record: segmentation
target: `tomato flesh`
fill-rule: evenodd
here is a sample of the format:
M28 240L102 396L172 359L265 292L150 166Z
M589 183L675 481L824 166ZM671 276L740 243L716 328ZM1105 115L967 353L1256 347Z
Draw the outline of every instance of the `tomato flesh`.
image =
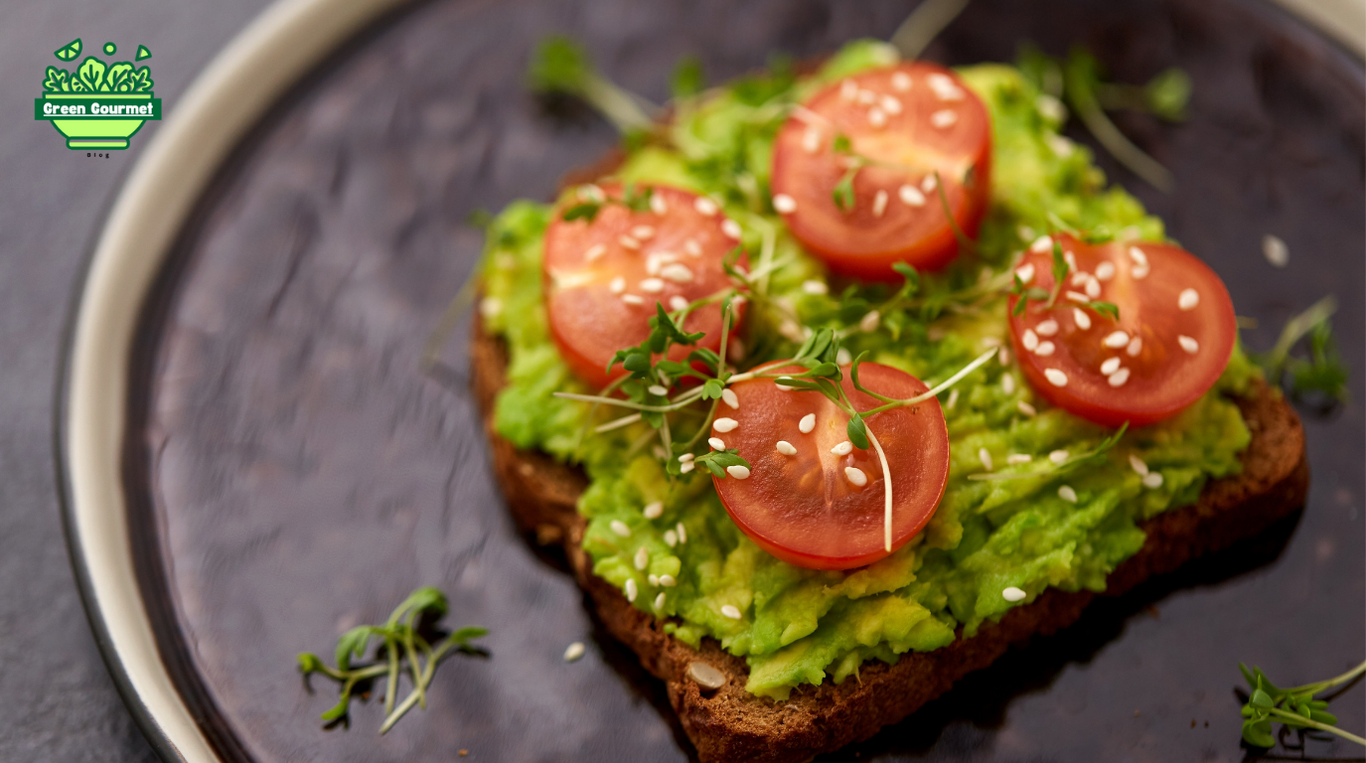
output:
M733 384L739 408L720 407L718 415L738 422L726 433L715 427L711 433L752 465L747 478L714 478L716 489L727 511L742 531L769 553L791 564L813 569L847 569L870 564L891 554L884 545L885 498L883 472L875 449L854 449L846 455L837 455L831 450L846 440L848 417L820 392L780 389L772 379L753 379ZM901 547L927 524L942 497L948 479L949 445L945 421L938 401L932 398L914 406L891 409L868 417L866 423L883 448L893 477L892 550ZM899 370L872 362L860 365L860 382L868 389L899 400L912 397L928 389L921 381ZM871 410L881 402L854 389L845 366L844 390L856 410ZM858 487L846 474L845 467L858 468L866 477L866 484ZM800 421L809 414L816 416L813 430L803 434ZM789 443L797 452L788 455L779 450L778 441ZM780 369L802 371L796 366Z
M1065 235L1059 242L1075 263L1053 308L1045 310L1041 301L1031 300L1023 313L1010 319L1012 339L1024 375L1038 392L1051 403L1098 424L1115 427L1126 421L1136 427L1169 418L1200 398L1218 380L1230 358L1236 338L1236 318L1230 296L1221 279L1203 262L1177 246L1147 242L1114 242L1092 246ZM1029 286L1053 289L1051 242L1041 240L1031 247L1017 270L1031 276ZM1112 303L1120 308L1117 321L1076 304L1087 299ZM1009 299L1012 314L1019 297Z
M939 195L941 188L958 228L974 237L988 206L991 164L991 128L985 105L949 69L919 61L863 72L819 91L784 123L774 144L771 184L776 208L796 237L838 273L866 279L889 280L899 278L891 266L900 261L928 271L945 265L958 253L958 242ZM871 160L853 176L853 206L842 210L832 194L849 167L849 153L836 151L835 138L847 136L853 153Z
M609 374L605 368L618 350L637 345L650 335L649 318L656 314L656 302L672 313L683 302L691 302L731 288L732 283L722 267L722 260L739 242L724 229L725 218L711 201L683 189L654 185L650 210L635 211L619 203L603 204L592 221L563 219L563 213L574 201L557 209L544 237L543 276L551 333L563 357L577 376L598 389L626 373L618 363ZM719 350L722 322L720 302L694 309L682 323L687 332L706 332L696 346ZM622 199L620 184L604 184L599 190L609 198ZM676 345L670 349L669 358L679 361L695 348ZM740 325L744 310L742 302L736 304L733 329Z

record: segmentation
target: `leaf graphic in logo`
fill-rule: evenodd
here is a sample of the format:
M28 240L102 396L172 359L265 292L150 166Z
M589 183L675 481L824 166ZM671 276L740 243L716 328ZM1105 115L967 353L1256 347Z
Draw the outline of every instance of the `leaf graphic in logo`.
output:
M138 69L130 75L129 79L130 87L129 92L148 92L152 90L154 83L150 76L150 68L145 66Z
M77 90L77 82L80 86L78 91L87 92L108 92L109 88L104 81L104 77L107 67L104 62L91 55L79 67L73 80L73 90Z
M105 90L116 92L132 92L132 75L135 68L132 63L124 61L116 63L110 66L104 77Z
M70 92L69 72L65 70L50 66L46 67L46 76L43 82L44 90L48 92Z

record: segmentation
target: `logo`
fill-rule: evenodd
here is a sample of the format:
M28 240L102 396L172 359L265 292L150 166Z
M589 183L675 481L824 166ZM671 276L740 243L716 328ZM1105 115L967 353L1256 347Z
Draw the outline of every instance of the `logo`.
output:
M161 100L153 96L149 66L138 67L128 60L109 64L94 55L86 57L72 72L52 65L46 68L43 97L35 99L35 120L49 121L66 140L70 150L122 150L128 147L130 139L148 120L161 120ZM60 61L73 62L81 55L82 41L78 38L53 53ZM144 46L138 45L134 61L149 59L152 53ZM103 54L112 58L118 49L113 42L103 45Z

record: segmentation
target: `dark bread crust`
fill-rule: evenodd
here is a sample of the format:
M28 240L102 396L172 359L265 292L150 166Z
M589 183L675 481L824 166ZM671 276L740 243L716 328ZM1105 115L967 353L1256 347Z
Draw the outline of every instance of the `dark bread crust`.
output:
M471 342L472 382L485 422L494 468L513 516L522 530L535 533L541 543L561 543L580 586L590 593L606 629L636 652L646 670L666 682L669 700L702 761L758 761L774 763L801 761L873 735L883 726L898 721L947 690L958 679L993 662L1013 644L1036 634L1048 634L1072 624L1097 594L1049 589L1030 604L1012 609L997 623L986 622L975 635L931 652L903 654L894 667L876 661L862 666L859 681L800 686L785 703L754 696L743 690L748 672L744 660L726 653L710 638L697 650L662 631L663 622L632 606L617 589L591 574L591 560L579 545L587 522L576 512L577 497L588 484L584 474L539 452L520 450L495 432L492 413L496 394L506 385L507 352L501 338L487 336L477 317ZM1143 548L1109 575L1105 597L1122 593L1151 577L1172 571L1186 561L1260 532L1304 505L1309 475L1302 424L1293 409L1271 388L1258 383L1249 399L1236 400L1252 433L1241 475L1208 483L1196 504L1166 512L1141 525L1148 536ZM705 693L687 675L688 665L698 659L720 669L729 679L720 690Z

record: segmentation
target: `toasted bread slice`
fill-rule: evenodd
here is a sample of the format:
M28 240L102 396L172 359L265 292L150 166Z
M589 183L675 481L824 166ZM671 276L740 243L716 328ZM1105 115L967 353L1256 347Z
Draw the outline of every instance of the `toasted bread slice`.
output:
M903 654L895 666L877 662L863 665L859 680L798 687L787 701L779 702L746 693L747 665L708 638L698 650L663 632L663 621L632 606L619 590L592 574L592 561L580 546L587 521L576 511L577 499L588 483L583 473L542 453L518 449L494 430L492 412L497 393L505 386L507 352L501 338L487 336L477 317L471 344L472 382L485 422L494 468L515 521L542 543L561 543L579 584L590 593L608 630L637 653L645 669L666 682L669 700L702 761L752 761L768 763L798 762L871 736L883 726L898 721L947 690L957 679L994 661L1012 644L1071 625L1098 594L1050 589L1029 604L1011 609L999 622L985 622L976 634L934 651ZM1105 596L1118 595L1155 575L1170 572L1190 559L1258 533L1304 505L1309 476L1302 425L1294 410L1271 387L1258 383L1249 398L1237 401L1252 434L1241 475L1209 482L1196 504L1165 512L1141 525L1148 536L1143 548L1109 575ZM705 691L688 676L689 664L699 660L720 670L728 680L719 690Z

